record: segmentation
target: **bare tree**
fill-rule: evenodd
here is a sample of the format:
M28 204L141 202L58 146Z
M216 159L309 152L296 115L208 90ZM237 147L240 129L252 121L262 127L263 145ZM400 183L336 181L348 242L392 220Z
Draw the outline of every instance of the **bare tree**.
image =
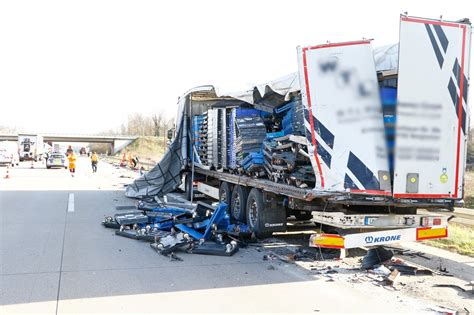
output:
M133 113L128 115L127 120L114 130L114 129L102 132L101 134L106 135L123 135L146 136L151 136L162 137L166 135L169 129L173 128L174 124L174 118L170 119L166 118L163 112L158 112L150 115L146 115L141 113Z
M152 118L154 131L154 136L160 136L160 131L163 121L162 115L160 114L155 114L157 113L153 114L151 118Z
M22 131L15 127L12 127L0 125L0 133L10 134L14 134L19 132Z

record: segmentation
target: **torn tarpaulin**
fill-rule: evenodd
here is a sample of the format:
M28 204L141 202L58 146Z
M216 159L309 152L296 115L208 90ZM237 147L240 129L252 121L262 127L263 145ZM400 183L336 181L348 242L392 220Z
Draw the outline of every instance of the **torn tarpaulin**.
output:
M184 103L187 103L187 98L181 98L179 105L181 110L178 111L178 115L176 131L176 137L169 147L160 161L147 173L137 179L131 184L127 186L125 193L126 197L137 198L158 197L163 196L168 193L175 190L181 183L181 172L185 166L187 154L187 122Z

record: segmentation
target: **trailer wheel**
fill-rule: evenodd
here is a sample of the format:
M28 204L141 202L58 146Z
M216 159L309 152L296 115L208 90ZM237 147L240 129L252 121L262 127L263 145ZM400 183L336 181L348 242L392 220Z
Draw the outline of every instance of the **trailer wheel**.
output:
M230 212L231 216L235 221L241 222L245 222L246 214L246 206L247 202L248 190L246 187L239 185L235 185L232 191Z
M228 209L230 208L230 204L232 193L232 186L230 183L226 182L222 182L219 189L219 200L220 202L224 202L228 205Z
M185 189L186 199L190 201L191 201L193 190L193 185L190 173L186 173L185 178Z
M257 238L264 238L269 237L273 234L270 232L263 232L263 226L262 217L264 209L263 202L263 196L262 191L254 187L250 192L248 196L247 203L247 223L250 229L254 233Z

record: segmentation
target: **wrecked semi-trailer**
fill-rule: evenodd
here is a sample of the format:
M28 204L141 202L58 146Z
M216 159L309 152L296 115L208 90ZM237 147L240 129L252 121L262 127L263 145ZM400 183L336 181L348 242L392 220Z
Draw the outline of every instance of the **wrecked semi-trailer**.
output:
M297 48L299 72L240 93L221 93L212 86L197 87L189 91L180 99L175 137L163 159L152 171L129 186L126 193L129 197L162 196L184 182L185 191L190 200L196 191L227 203L233 221L246 222L257 236L262 237L287 230L287 217L294 216L300 220L312 220L335 233L313 235L310 240L313 246L346 248L447 237L447 218L439 209L451 210L462 203L469 117L467 96L471 26L468 20L450 22L401 16L399 52L374 59L371 42L365 40Z

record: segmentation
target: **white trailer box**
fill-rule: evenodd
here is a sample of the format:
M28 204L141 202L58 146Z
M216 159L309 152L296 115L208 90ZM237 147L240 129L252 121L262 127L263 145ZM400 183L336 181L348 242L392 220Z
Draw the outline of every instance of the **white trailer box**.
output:
M16 142L8 141L3 141L1 142L0 143L0 165L5 165L10 164L13 166L18 165L19 161L18 148Z
M305 114L305 124L309 150L316 178L316 189L328 191L340 191L349 190L354 193L361 193L375 195L391 195L391 188L384 134L384 126L372 49L370 41L360 41L304 47L298 47L299 74L303 105L307 110Z
M33 160L37 161L42 159L44 151L43 137L39 135L33 134L18 134L18 142L20 161L29 160Z
M402 16L400 24L400 36L398 86L394 184L394 198L433 198L461 199L463 192L463 179L466 159L467 137L469 126L469 112L467 104L467 98L471 28L469 24L440 21Z

